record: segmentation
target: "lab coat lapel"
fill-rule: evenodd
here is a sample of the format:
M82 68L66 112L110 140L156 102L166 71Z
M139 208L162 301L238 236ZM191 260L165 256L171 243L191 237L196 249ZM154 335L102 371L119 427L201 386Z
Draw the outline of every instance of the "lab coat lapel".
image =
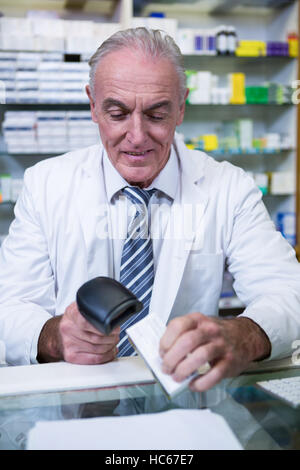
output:
M113 261L112 246L109 234L110 234L109 212L105 189L104 178L102 167L103 147L97 146L91 158L83 164L81 169L80 184L77 194L77 202L78 216L82 235L86 251L86 277L89 279L99 276L113 276Z
M164 238L155 276L150 307L150 313L157 315L165 322L167 322L173 307L174 302L179 289L182 278L188 257L192 250L201 250L202 238L204 230L203 221L203 217L208 199L201 186L201 181L204 176L202 163L197 156L198 162L193 161L190 154L187 156L186 147L182 144L178 144L176 150L179 157L181 170L181 183L171 209L168 225L172 224L175 229L181 226L184 230L179 231L172 236L172 228L167 232L169 239ZM186 230L186 221L190 221L191 213L193 218L192 230Z

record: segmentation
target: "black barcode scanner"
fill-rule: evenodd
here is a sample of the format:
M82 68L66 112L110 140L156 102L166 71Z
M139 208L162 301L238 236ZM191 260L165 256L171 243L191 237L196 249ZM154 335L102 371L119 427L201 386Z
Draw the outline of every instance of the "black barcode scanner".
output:
M101 332L107 335L115 328L121 324L133 315L139 312L144 306L133 293L119 282L113 279L106 277L98 277L88 281L78 289L76 298L78 309L85 319Z

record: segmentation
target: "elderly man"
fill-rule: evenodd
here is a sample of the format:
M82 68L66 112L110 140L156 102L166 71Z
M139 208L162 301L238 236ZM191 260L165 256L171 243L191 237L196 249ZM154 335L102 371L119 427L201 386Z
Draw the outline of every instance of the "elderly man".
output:
M116 356L133 354L122 326L106 336L99 332L82 317L75 302L76 291L86 280L102 275L115 278L136 291L144 303L144 314L160 315L168 326L161 342L162 368L179 382L208 360L211 370L190 385L196 390L207 390L225 377L236 375L245 369L251 361L290 354L293 340L300 338L300 271L293 250L275 230L261 200L261 194L249 176L240 169L226 163L218 163L204 153L188 150L174 130L183 122L187 93L180 52L173 40L157 31L138 28L117 33L102 44L90 61L90 83L87 89L93 121L98 124L101 140L100 144L39 163L25 172L23 191L15 208L16 218L2 247L0 261L0 332L7 349L7 360L11 365L62 360L84 364L102 363L113 360ZM137 202L143 203L145 220L150 217L152 205L167 207L168 215L161 237L131 240L132 223L125 218L112 217L116 213L121 214ZM225 261L234 277L236 292L246 306L244 313L235 319L216 319ZM171 219L179 224L174 207L197 207L203 208L193 237L202 239L195 248L193 238L163 237ZM109 236L104 237L99 227L105 222ZM123 237L114 236L117 230Z

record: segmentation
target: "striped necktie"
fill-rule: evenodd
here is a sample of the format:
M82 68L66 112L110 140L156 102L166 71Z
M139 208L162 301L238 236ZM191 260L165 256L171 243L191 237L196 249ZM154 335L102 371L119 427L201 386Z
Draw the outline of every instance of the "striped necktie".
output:
M135 187L127 187L122 191L131 201L135 206L136 212L128 227L127 237L124 243L120 271L120 282L135 294L138 299L143 303L143 309L136 315L128 319L121 327L120 340L118 344L119 351L117 356L131 356L136 354L134 349L128 339L125 329L148 314L152 291L154 276L152 242L148 228L148 205L151 197L155 189L148 191Z

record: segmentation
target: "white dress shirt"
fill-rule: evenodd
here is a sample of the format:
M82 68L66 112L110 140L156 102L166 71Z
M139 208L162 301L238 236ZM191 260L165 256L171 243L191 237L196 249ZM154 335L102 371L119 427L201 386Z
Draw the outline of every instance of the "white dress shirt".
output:
M148 209L149 217L149 230L151 230L151 218L162 204L172 205L180 182L179 173L179 165L176 153L172 145L170 156L165 166L149 187L143 189L147 190L156 189L156 193L151 198ZM103 168L105 187L108 203L117 206L117 213L127 213L128 209L127 203L134 205L128 198L122 197L122 189L127 186L131 186L127 182L114 167L105 151L104 150L103 161ZM113 277L119 281L120 267L121 259L124 241L126 239L127 229L126 217L122 218L111 218L113 224L118 226L112 226L112 233L116 235L111 238L112 247L111 252L113 255ZM154 272L157 264L161 247L162 237L155 237L152 240L153 246ZM161 223L167 223L167 219L163 219ZM161 227L161 234L165 227ZM132 215L127 216L132 218Z

